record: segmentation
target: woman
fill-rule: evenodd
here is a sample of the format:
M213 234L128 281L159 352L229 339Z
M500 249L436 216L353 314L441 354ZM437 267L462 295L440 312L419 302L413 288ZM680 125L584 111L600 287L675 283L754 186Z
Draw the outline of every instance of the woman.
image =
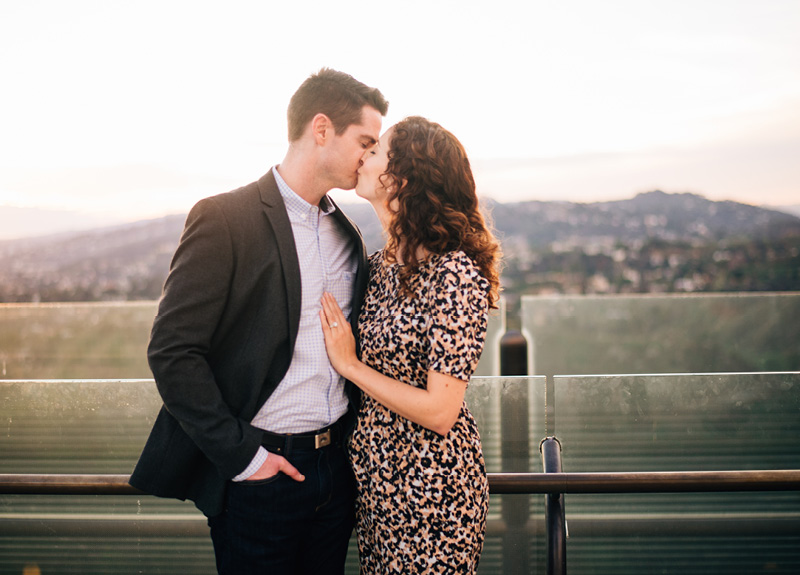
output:
M488 486L477 427L462 398L480 356L485 336L488 309L495 306L498 296L498 243L487 228L480 212L469 162L461 143L440 125L412 116L389 128L359 170L357 193L371 202L389 238L384 249L372 255L370 282L359 320L361 362L356 356L354 339L347 321L331 295L323 296L321 318L328 354L335 369L364 392L358 419L348 447L358 486L357 531L362 573L474 573L483 543L488 502Z

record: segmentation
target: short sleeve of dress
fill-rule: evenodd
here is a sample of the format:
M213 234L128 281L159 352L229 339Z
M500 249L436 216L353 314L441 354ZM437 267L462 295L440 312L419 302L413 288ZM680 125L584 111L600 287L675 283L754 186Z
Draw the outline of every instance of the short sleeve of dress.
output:
M429 370L452 376L468 383L476 367L483 348L488 320L488 281L481 276L476 266L462 251L443 256L433 275L429 291L431 318L428 334L430 344L429 361Z

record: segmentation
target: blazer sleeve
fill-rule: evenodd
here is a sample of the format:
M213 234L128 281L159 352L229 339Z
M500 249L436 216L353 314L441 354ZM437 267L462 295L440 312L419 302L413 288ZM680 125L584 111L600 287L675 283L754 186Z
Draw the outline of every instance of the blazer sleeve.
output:
M215 332L226 307L235 263L233 245L228 221L214 198L208 198L197 203L188 216L182 236L172 262L152 330L148 351L148 360L165 407L185 432L225 478L232 478L244 470L257 451L261 440L261 432L234 414L225 400L213 373L210 357Z

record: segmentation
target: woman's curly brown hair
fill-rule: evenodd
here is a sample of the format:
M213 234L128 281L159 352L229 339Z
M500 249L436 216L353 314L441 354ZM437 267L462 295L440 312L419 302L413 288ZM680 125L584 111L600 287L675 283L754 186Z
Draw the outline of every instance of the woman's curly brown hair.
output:
M391 218L388 228L388 238L384 254L388 262L402 261L399 282L408 294L408 279L418 270L420 263L418 256L424 250L437 254L460 250L469 256L490 284L489 305L496 309L499 296L499 273L500 247L480 210L473 174L465 149L454 135L441 126L422 117L411 116L394 125L388 155L388 167L382 178L386 188L397 190L388 199Z

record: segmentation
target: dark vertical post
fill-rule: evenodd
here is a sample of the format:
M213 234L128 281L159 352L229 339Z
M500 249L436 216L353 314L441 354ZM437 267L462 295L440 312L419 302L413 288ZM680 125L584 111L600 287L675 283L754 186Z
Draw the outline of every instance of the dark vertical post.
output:
M546 559L546 575L566 575L566 527L564 497L563 493L545 494L545 514L547 554ZM543 468L545 473L562 473L561 456L561 445L557 437L547 437L540 443L540 449L542 456Z
M501 394L501 451L503 472L530 472L530 457L528 405L529 400L528 385L524 382L503 383ZM530 517L530 495L513 495L507 494L502 496L502 515L506 528L503 540L503 573L507 575L518 575L530 573L530 542L528 534L528 524ZM519 331L508 331L502 338L500 344L500 368L502 376L527 376L527 342Z
M508 331L502 336L500 344L500 374L503 376L521 376L528 375L528 367L527 362L528 356L527 341L520 331Z

